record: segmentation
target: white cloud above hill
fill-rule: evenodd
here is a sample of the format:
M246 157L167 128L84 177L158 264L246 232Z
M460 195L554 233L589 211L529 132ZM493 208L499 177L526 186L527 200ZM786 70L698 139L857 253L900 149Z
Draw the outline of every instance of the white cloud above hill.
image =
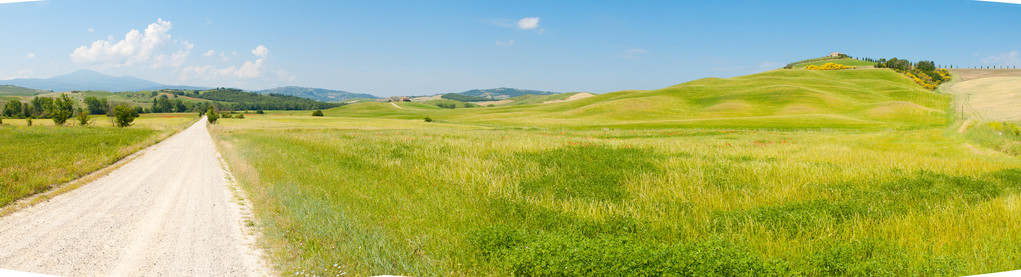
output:
M173 39L169 32L172 27L171 22L159 19L154 23L148 25L144 32L134 29L127 32L122 40L118 41L111 39L94 41L91 45L83 45L74 50L70 56L73 62L80 65L99 68L120 67L134 65L147 65L153 67L180 67L185 61L194 45L186 41L180 42Z

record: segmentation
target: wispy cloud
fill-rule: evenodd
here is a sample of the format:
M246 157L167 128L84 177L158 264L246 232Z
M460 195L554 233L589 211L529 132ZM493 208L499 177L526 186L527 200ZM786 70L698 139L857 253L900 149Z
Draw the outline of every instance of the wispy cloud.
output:
M636 59L645 54L649 53L649 51L644 49L630 47L620 46L615 46L621 49L618 53L612 57L623 59Z
M216 53L215 52L214 50L209 50L203 54L201 55L207 57L212 56Z
M483 19L488 23L497 26L507 28L512 28L522 30L534 30L541 35L546 30L539 25L540 19L539 17L526 17L518 20L506 19Z
M21 3L24 2L40 2L45 0L0 0L0 4Z
M975 1L986 2L1007 3L1010 4L1021 4L1021 0L977 0Z
M496 45L501 46L510 46L514 45L515 41L513 40L510 40L506 41L496 41Z
M1011 51L1003 53L993 55L982 58L982 63L987 65L1006 66L1017 66L1021 65L1021 54L1016 50L1011 50Z
M539 22L540 18L538 17L527 17L520 19L517 23L517 27L520 29L535 29L539 27Z
M25 57L29 59L35 58L37 56L33 53L27 53Z
M262 45L259 45L250 52L258 58L253 61L246 61L239 66L231 66L224 68L219 68L213 65L197 66L189 66L182 69L181 80L190 80L194 79L213 80L221 78L246 79L251 79L265 77L267 72L272 71L267 65L267 61L270 52L268 48ZM295 77L280 69L274 71L275 75L281 80L290 81Z

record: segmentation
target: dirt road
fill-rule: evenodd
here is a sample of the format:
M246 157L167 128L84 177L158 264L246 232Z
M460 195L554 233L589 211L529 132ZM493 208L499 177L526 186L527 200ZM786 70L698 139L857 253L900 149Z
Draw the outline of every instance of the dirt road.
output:
M242 222L242 210L221 165L213 142L205 127L204 119L184 131L148 149L135 159L105 176L68 193L0 218L0 268L19 271L68 276L258 276L268 272Z

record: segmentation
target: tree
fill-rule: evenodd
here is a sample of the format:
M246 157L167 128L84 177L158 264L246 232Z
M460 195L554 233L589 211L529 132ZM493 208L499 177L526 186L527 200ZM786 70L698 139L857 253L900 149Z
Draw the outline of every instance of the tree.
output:
M78 114L76 118L80 126L85 126L89 124L91 120L89 116L90 112L87 110L83 110L78 113Z
M52 111L54 99L49 97L45 97L35 96L31 102L33 109L35 113L34 115L40 118L46 118L50 117L50 112Z
M3 111L3 115L6 116L10 117L19 116L22 112L22 106L20 101L19 100L15 100L11 99L6 105Z
M216 123L216 121L219 117L219 116L215 109L213 105L208 106L208 107L206 115L207 115L207 119L209 123Z
M935 65L933 61L919 61L917 65L916 64L916 69L917 69L924 72L932 72L936 69Z
M153 113L162 113L173 112L175 107L174 103L165 95L161 95L155 99L154 98L153 104L151 109Z
M55 99L53 105L53 109L50 113L53 120L56 125L61 126L70 118L73 112L73 108L74 102L66 94L62 94Z
M312 116L317 116L321 117L324 116L323 112L320 110L315 110L314 112L313 110Z
M123 104L120 104L114 108L115 126L123 128L131 125L134 119L138 117L136 110Z
M83 102L86 104L89 114L106 114L107 105L105 99L101 100L99 98L92 96L88 96L84 98Z
M175 99L173 100L174 112L185 112L187 111L187 107L181 99L177 98L176 97L177 95L175 94Z

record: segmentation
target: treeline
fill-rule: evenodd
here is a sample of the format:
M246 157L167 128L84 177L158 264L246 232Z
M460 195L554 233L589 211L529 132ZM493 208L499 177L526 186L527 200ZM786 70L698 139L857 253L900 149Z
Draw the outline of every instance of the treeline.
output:
M3 117L18 118L54 118L61 122L72 116L75 111L75 101L65 94L55 97L47 97L37 96L28 102L22 102L18 100L11 100L4 106L3 113Z
M294 96L278 94L270 94L266 95L243 91L239 89L225 88L216 88L218 89L200 91L194 90L168 90L158 91L171 94L195 98L215 101L218 109L223 110L303 110L326 109L342 106L344 104L322 102ZM170 107L165 104L160 104L164 107ZM175 101L171 106L177 106Z
M492 99L481 97L471 96L453 93L442 94L441 98L444 99L453 100L463 102L475 102L492 101Z
M132 108L124 104L113 105L104 98L100 99L92 96L85 97L83 102L85 107L76 104L74 100L66 94L61 94L56 97L35 96L31 101L25 102L18 100L11 100L4 105L2 115L5 117L27 119L27 125L32 126L32 119L52 119L56 125L64 125L72 116L76 116L77 123L82 126L88 125L92 122L90 115L105 115L115 117L115 125L119 127L128 127L142 109L140 107Z
M884 58L876 59L866 58L864 60L876 63L876 68L889 68L906 75L918 84L929 90L935 90L941 84L951 79L950 74L948 70L943 68L939 68L934 61L919 61L914 63L909 60L904 59L892 58L888 60Z

